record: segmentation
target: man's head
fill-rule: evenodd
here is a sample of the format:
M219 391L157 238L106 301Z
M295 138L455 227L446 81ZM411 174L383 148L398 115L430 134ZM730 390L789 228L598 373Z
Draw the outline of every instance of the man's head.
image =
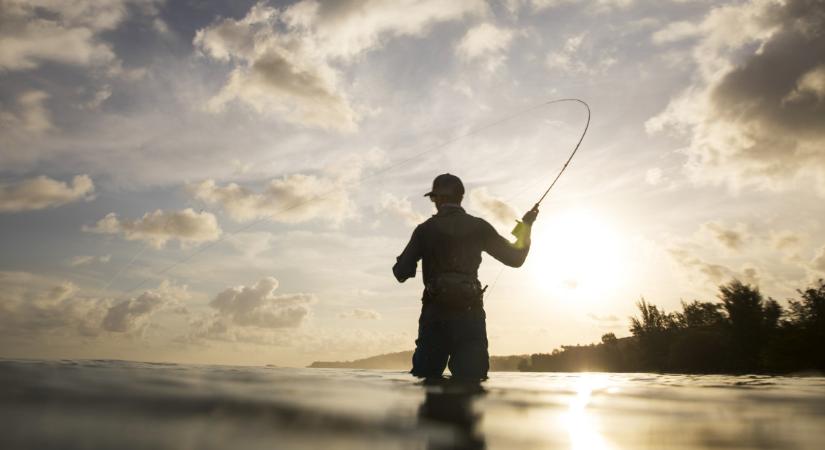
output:
M433 181L432 188L425 196L429 197L435 203L437 208L446 203L460 204L463 198L465 191L463 184L457 176L447 173L438 175Z

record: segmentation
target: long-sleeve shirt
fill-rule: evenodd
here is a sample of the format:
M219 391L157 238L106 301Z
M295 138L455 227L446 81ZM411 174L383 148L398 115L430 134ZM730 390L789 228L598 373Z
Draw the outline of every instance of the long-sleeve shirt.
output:
M477 278L483 251L506 265L513 267L519 267L524 263L530 248L529 226L515 244L502 237L486 220L467 214L460 206L448 206L442 208L438 213L416 227L409 242L392 268L397 281L402 282L415 276L418 260L422 260L422 273L425 286L432 282L440 273L455 272L467 274ZM428 307L427 291L425 289L423 297L422 320Z

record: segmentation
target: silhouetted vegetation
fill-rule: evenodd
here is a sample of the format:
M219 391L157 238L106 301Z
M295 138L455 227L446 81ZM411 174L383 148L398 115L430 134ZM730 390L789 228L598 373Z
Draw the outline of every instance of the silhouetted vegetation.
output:
M682 312L668 313L643 299L638 302L639 317L631 317L631 337L619 339L612 333L604 335L601 343L583 346L565 346L548 354L534 354L520 364L519 369L525 371L644 371L690 373L786 373L812 370L825 371L825 281L821 280L814 286L799 292L800 298L789 300L787 310L772 298L764 299L758 288L735 280L719 287L719 302L682 302Z
M819 280L813 287L798 291L799 299L789 299L786 309L773 299L763 297L758 288L734 280L719 287L718 302L682 302L680 312L669 313L642 298L637 304L639 315L631 318L630 337L617 338L614 333L604 334L599 344L564 346L547 354L490 357L491 371L537 371L560 372L581 371L703 373L794 373L809 371L825 372L825 280ZM412 350L345 362L315 362L310 367L370 368L409 370Z

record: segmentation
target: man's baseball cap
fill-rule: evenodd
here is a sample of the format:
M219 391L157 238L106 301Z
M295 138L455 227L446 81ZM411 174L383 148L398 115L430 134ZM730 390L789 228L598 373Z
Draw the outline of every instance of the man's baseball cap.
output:
M465 190L462 181L457 176L447 173L437 176L433 181L431 191L423 195L429 197L435 195L458 196L464 196Z

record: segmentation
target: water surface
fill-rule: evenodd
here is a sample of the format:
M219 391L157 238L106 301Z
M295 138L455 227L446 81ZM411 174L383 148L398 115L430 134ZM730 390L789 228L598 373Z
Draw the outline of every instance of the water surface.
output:
M198 449L499 448L546 448L593 450L626 449L825 449L825 377L703 376L641 374L494 373L480 390L451 386L425 386L404 372L361 370L268 368L158 364L115 361L0 361L0 449L90 449Z

